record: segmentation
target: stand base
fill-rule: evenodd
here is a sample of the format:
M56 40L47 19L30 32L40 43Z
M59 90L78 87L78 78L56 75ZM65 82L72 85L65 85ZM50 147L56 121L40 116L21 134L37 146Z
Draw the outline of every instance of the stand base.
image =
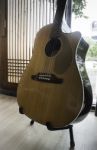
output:
M67 127L59 128L53 128L51 124L49 123L46 124L48 130L53 131L58 130L62 130L69 129L70 139L70 148L74 148L75 146L75 144L73 132L73 125L68 125ZM33 119L32 121L31 119L30 125L33 125L34 123Z
M33 125L34 123L33 119L32 121L31 119L30 125Z
M97 104L96 102L95 114L96 117L97 115Z

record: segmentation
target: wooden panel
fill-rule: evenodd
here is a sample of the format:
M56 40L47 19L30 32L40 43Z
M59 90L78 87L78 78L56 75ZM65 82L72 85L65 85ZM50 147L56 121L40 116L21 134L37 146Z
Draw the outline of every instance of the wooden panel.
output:
M0 0L0 85L2 85L2 87L7 80L7 39L6 24L6 0Z

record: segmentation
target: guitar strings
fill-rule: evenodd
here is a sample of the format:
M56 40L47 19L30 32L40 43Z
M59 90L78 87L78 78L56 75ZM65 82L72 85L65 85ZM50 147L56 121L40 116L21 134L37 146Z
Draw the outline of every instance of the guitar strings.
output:
M61 30L60 29L58 26L59 25L54 24L54 28L53 31L54 29L53 37L51 38L55 38L55 39L60 37ZM54 55L53 57L53 52L53 50L51 56L50 58L49 67L49 71L51 74L54 67L55 57ZM53 46L52 44L52 48L54 51L54 48L57 43L56 42L58 41L54 41Z
M56 17L56 14L55 16L52 27L51 32L50 39L54 38L58 38L59 37L61 32L62 22L59 23ZM47 58L47 55L46 57L44 56L46 58L48 59L44 61L46 62L44 63L45 65L44 64L44 69L43 69L45 73L50 73L51 73L54 65L54 61L55 57L53 57L53 52L52 50L51 56ZM53 43L52 47L53 45L52 49L54 50L54 44L56 44L56 43L57 42ZM58 9L57 7L57 9L56 12ZM50 46L50 48L51 48L51 47ZM47 66L48 66L48 67L47 68ZM47 71L48 72L46 72L46 71Z

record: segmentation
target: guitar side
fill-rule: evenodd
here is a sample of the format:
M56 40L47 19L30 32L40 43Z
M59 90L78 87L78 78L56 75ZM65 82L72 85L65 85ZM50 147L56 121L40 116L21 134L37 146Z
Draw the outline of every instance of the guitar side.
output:
M78 46L77 51L77 55L76 59L79 71L80 72L83 83L84 91L84 104L81 112L79 116L76 121L77 122L81 121L82 120L87 116L90 111L92 105L93 97L91 84L89 79L85 65L85 60L86 56L89 46L87 42L82 38L81 39Z

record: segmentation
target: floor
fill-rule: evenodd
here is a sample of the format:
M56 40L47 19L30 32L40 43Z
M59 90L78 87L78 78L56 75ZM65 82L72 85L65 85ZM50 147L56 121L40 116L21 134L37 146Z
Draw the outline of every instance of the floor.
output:
M70 150L70 143L69 136L69 132L68 130L54 131L48 131L46 127L36 123L32 126L30 126L30 119L25 116L18 113L18 107L17 103L16 98L10 96L6 96L1 94L0 97L0 150ZM97 150L97 117L95 117L94 112L91 112L85 120L80 123L74 125L74 132L75 144L76 144L74 149L71 150Z

